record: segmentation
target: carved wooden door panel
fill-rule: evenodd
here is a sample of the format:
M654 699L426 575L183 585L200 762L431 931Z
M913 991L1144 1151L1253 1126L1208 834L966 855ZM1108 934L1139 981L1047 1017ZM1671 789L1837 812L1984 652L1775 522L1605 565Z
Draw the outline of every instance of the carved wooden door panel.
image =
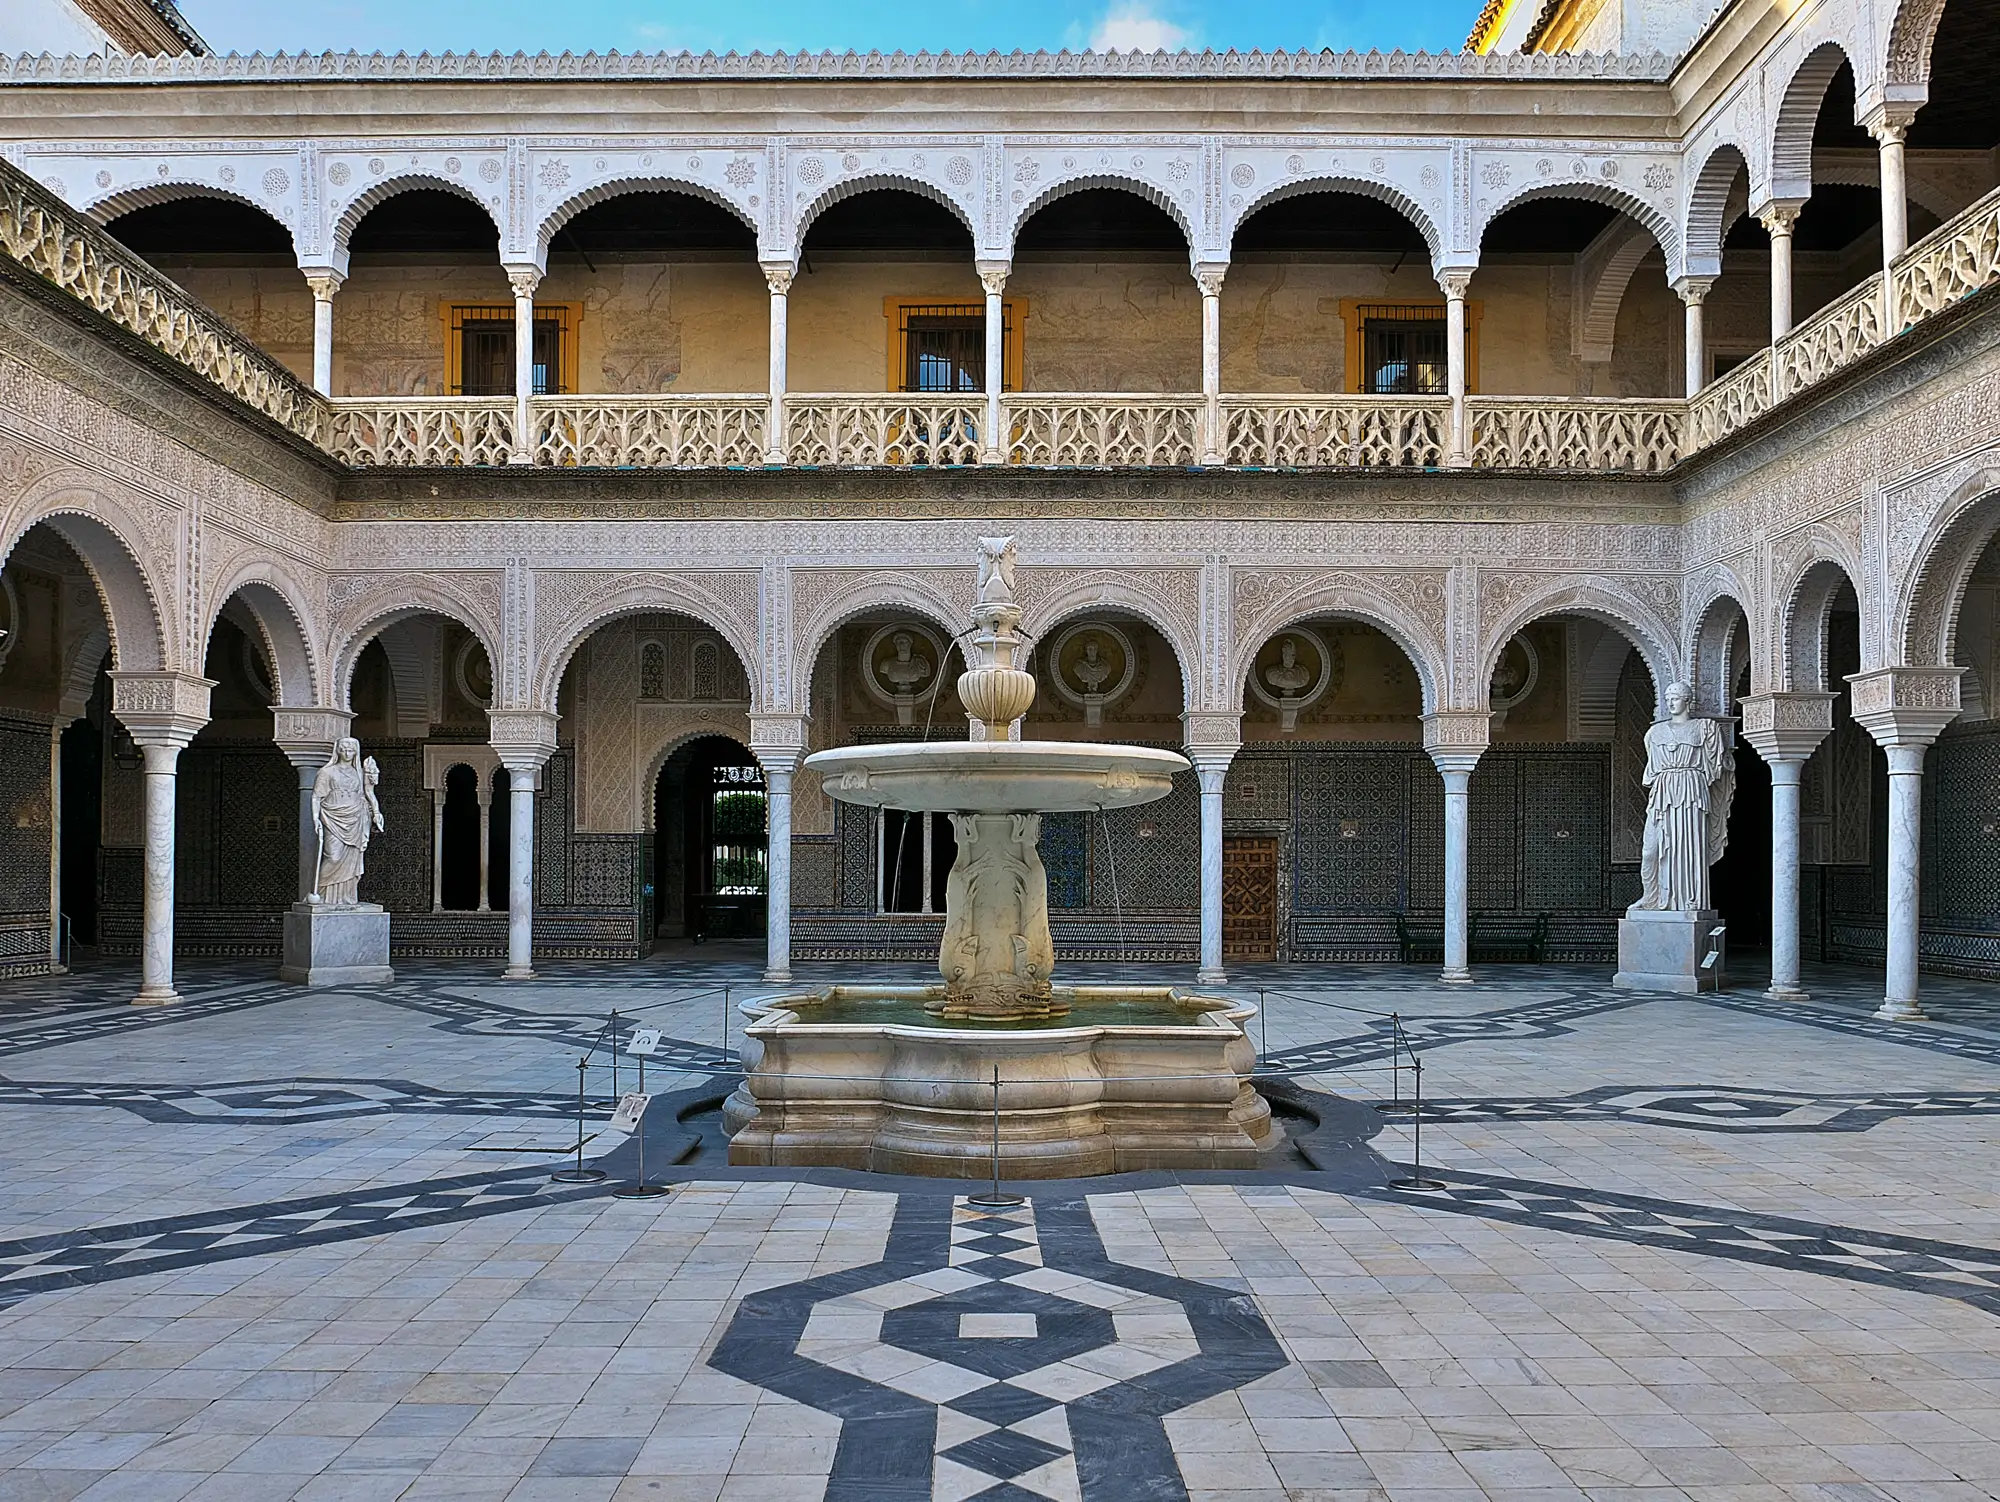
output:
M1223 905L1223 956L1225 963L1272 961L1276 958L1278 840L1274 837L1237 837L1224 840Z

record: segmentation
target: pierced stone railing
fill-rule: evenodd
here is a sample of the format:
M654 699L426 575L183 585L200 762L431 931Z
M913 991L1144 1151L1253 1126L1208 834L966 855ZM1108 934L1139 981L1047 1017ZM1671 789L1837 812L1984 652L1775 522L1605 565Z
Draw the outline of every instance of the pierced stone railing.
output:
M0 160L0 250L101 315L303 439L323 443L327 412L324 400L277 361L175 284L11 165Z
M1680 400L1468 397L1468 447L1475 467L1655 473L1670 468L1682 457L1686 403Z
M563 468L715 468L761 466L765 461L765 433L769 403L763 395L685 396L676 394L635 396L598 395L535 399L532 403L536 464Z
M1352 396L1326 398L1286 395L1228 396L1222 397L1223 461L1229 466L1263 468L1377 467L1427 467L1439 464L1450 411L1447 399Z
M979 463L984 397L792 394L785 397L785 447L787 463L802 466L881 465L894 466L973 465Z
M512 398L347 398L334 400L326 446L334 458L354 466L488 466L508 464L513 451L514 405Z
M1022 395L1002 398L1008 433L1007 462L1020 465L1066 467L1187 467L1198 462L1205 403L1201 397L1189 395Z
M2000 280L2000 189L1995 189L1912 246L1894 266L1892 281L1898 320L1903 327L1944 311L1958 301Z
M1780 340L1774 348L1774 400L1781 400L1821 382L1883 342L1882 276L1879 272L1829 304Z
M1694 452L1742 428L1771 407L1771 351L1767 346L1703 389L1689 405L1687 452Z

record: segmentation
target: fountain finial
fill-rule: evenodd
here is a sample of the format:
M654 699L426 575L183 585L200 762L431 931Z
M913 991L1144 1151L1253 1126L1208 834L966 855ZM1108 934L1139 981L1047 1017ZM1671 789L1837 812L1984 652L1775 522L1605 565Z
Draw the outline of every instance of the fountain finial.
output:
M971 644L972 666L958 680L958 692L968 711L985 729L987 739L1007 740L1011 724L1027 713L1037 693L1033 674L1015 666L1016 653L1021 644L1018 628L1022 612L1014 597L1015 544L1012 536L979 538L978 597L971 613L975 631Z

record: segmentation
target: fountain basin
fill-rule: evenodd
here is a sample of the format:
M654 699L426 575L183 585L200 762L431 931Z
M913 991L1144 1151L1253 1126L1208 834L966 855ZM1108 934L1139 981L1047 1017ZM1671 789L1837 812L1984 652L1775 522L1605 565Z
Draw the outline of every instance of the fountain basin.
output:
M1168 796L1174 773L1187 770L1190 763L1178 753L1159 748L1066 742L993 740L977 742L930 742L851 746L813 753L805 764L821 774L827 794L843 802L924 812L987 813L1031 811L1038 813L1073 812L1140 805Z
M1000 1070L999 1160L1001 1177L1020 1179L1071 1177L1145 1169L1256 1167L1278 1139L1268 1106L1250 1085L1257 1054L1242 1027L1256 1007L1161 986L1058 987L1073 1019L1064 1025L972 1024L927 1014L945 988L914 985L851 985L745 1003L744 1080L725 1107L732 1165L830 1167L979 1180L992 1172L995 1066Z

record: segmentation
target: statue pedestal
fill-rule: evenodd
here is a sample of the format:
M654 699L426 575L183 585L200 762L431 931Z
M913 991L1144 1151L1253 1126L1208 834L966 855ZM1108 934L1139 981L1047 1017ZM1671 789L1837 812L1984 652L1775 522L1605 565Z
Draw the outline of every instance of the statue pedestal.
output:
M1657 911L1629 909L1619 924L1619 966L1613 980L1614 988L1624 990L1654 990L1690 994L1721 989L1724 958L1721 914L1715 910L1685 911ZM1715 957L1712 964L1705 964L1712 951Z
M311 986L388 983L394 978L390 966L390 915L378 904L359 904L350 908L299 902L284 916L282 961L278 973L281 980Z

